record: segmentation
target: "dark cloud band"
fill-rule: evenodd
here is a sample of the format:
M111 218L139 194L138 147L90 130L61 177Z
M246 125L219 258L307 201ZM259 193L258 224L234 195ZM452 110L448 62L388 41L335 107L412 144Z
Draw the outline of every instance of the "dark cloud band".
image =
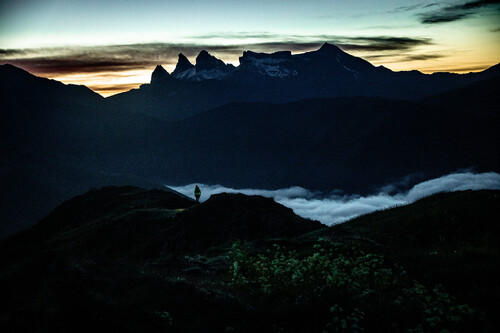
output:
M484 8L492 8L498 10L500 9L500 0L478 0L462 3L457 5L447 6L440 9L425 13L419 15L420 22L424 24L437 24L451 22L461 20L469 17L475 14L480 10Z
M343 49L347 51L351 50L362 51L400 51L412 49L418 46L428 45L433 44L431 40L427 38L394 37L352 37L350 38L340 39L338 45Z
M416 10L428 8L433 7L438 5L438 3L433 2L435 3L423 4L417 4L402 6L398 7L395 9L389 12L390 13L408 12Z
M336 44L346 51L384 52L407 51L419 46L432 44L432 40L425 38L395 37L391 36L359 37L352 37L325 35L315 36L288 36L279 41L233 45L211 45L160 43L98 46L89 47L21 49L0 49L0 63L9 63L23 68L36 74L52 74L91 73L122 72L128 70L137 70L151 68L158 64L174 65L177 60L177 56L180 51L188 57L193 58L203 49L230 58L237 59L246 50L252 50L262 52L272 52L282 50L290 50L294 52L304 52L317 49L325 42ZM240 36L257 36L257 33L245 34ZM270 37L268 33L260 33L260 36ZM299 40L308 40L303 43Z

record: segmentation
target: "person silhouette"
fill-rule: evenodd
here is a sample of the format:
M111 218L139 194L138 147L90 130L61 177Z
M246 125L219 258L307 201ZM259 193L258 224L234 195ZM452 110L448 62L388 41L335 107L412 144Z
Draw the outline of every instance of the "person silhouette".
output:
M201 196L201 191L199 187L198 186L197 184L194 191L194 194L197 202L199 202L199 200Z

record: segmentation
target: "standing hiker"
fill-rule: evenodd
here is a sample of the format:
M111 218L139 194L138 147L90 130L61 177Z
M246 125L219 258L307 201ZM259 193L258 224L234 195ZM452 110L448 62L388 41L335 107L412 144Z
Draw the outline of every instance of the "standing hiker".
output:
M199 202L199 200L201 196L201 191L199 187L198 186L197 184L194 191L194 194L197 202Z

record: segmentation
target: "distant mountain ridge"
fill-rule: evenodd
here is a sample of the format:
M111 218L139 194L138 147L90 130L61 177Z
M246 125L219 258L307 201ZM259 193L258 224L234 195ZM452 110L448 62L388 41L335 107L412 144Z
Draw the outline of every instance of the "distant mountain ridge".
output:
M148 188L191 183L222 184L228 187L274 189L298 185L313 191L341 189L348 193L368 194L383 186L411 175L416 175L405 187L464 168L472 168L479 172L500 172L499 95L499 64L483 72L464 75L441 73L426 75L416 72L395 73L351 56L332 45L325 45L320 50L297 55L286 52L267 54L245 52L239 65L222 79L184 80L158 66L153 73L152 82L138 90L105 99L83 86L66 85L56 81L37 77L11 65L0 65L0 138L3 143L0 149L0 237L30 226L61 202L90 188L111 185L133 185ZM350 93L361 94L371 73L387 72L391 79L373 89L380 91L396 86L409 92L419 85L426 89L415 94L430 94L433 90L426 82L444 82L439 93L417 101L371 96L348 97ZM202 71L179 54L179 73L195 70L204 73L228 69L207 53ZM336 85L343 76L345 85ZM420 82L414 86L410 77ZM345 93L344 97L330 96Z
M364 59L350 55L334 45L325 43L319 50L294 55L289 51L281 51L273 53L258 53L246 50L239 59L240 64L236 67L225 63L203 50L198 54L195 66L181 53L175 69L170 76L166 76L164 71L153 73L151 83L142 85L140 89L112 96L107 100L118 107L136 111L155 117L168 120L185 119L199 112L224 105L231 102L260 102L283 103L308 98L326 98L368 96L415 101L488 78L500 75L500 64L479 73L459 74L445 73L423 74L417 71L394 72L382 66L376 67Z
M22 102L26 102L32 100L40 100L47 101L56 100L81 104L90 105L97 103L105 99L87 87L82 85L64 84L58 81L34 76L26 71L9 64L0 65L0 88L1 86L0 96L7 96L12 94L17 95L22 91L24 97ZM5 104L8 99L4 99L1 104Z

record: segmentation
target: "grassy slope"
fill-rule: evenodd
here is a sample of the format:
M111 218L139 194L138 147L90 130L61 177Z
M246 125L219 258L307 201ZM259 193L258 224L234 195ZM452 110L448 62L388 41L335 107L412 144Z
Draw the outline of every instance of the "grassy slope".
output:
M500 267L499 263L500 253L500 229L498 207L500 207L500 192L484 190L437 194L420 200L413 204L363 216L332 228L327 232L332 235L345 234L369 239L378 244L377 248L387 256L400 263L417 279L429 285L441 284L459 299L484 310L489 318L498 324L498 300L500 296Z
M500 326L498 320L499 240L498 212L500 191L470 191L435 195L407 206L374 213L328 229L322 229L297 237L292 236L306 231L291 211L262 198L241 196L219 196L204 204L192 206L192 202L159 192L129 188L93 191L65 203L35 227L0 243L0 299L0 327L2 331L109 330L126 331L219 332L233 328L235 332L311 332L356 331L359 324L368 331L439 331L447 328L453 331L493 331ZM247 242L231 244L242 237ZM257 233L248 238L249 230ZM255 220L262 225L254 228Z

